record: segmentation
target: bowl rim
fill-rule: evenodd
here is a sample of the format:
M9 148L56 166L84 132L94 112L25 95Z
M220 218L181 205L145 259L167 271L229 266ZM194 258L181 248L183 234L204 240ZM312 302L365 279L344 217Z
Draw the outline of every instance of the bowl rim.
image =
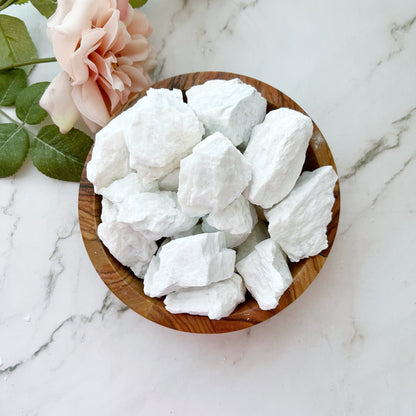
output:
M293 277L293 282L279 301L279 305L273 310L264 311L259 308L256 301L249 296L244 303L240 304L230 316L219 320L211 320L205 316L182 314L172 314L166 310L162 300L146 296L143 291L143 282L135 276L129 269L118 262L101 242L97 234L97 227L100 222L101 206L101 196L95 194L93 186L86 177L86 167L92 155L92 148L85 162L79 187L78 204L79 223L84 244L91 261L100 277L112 292L128 307L149 320L169 328L192 333L220 333L236 331L258 324L277 314L298 298L309 286L322 268L331 249L337 232L340 209L340 192L338 179L334 189L335 202L332 209L332 219L327 229L328 247L320 253L296 263L289 263ZM281 107L288 107L308 115L297 103L276 88L253 78L239 74L224 72L196 72L174 76L155 83L148 88L180 88L184 93L190 86L201 84L207 80L239 78L244 82L253 86L265 97L268 103L267 111ZM307 152L305 166L309 163L314 168L331 164L337 173L337 168L328 144L317 126L314 122L314 131ZM128 101L122 110L128 108L146 93L147 89Z

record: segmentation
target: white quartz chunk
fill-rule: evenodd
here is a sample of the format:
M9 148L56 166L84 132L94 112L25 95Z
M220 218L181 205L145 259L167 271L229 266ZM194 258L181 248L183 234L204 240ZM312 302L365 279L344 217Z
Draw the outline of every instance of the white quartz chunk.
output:
M242 196L240 196L225 208L214 213L209 214L205 219L206 223L218 230L225 232L227 243L227 247L232 248L237 246L244 242L245 240L250 234L254 226L258 221L256 212L253 206Z
M177 239L171 241L162 247L157 256L153 257L144 279L144 291L148 296L155 297L159 297L186 287L197 287L206 286L212 283L230 278L234 272L235 260L235 251L230 249L225 249L225 238L223 233L213 233L209 234L200 234Z
M198 223L191 228L187 230L173 235L173 239L181 238L189 236L194 235L200 234L204 232L202 228L202 224L200 224ZM215 230L216 232L219 230Z
M335 200L333 193L334 187L337 180L337 176L332 166L324 166L312 172L303 172L290 194L283 201L264 213L269 222L269 232L272 238L279 244L289 257L291 261L298 261L303 258L316 255L328 247L326 229L332 217L331 210Z
M139 100L134 106L135 110L124 127L126 131L125 136L127 147L130 153L129 163L132 168L149 179L159 179L165 176L178 167L181 159L191 153L193 147L200 142L204 131L202 124L197 118L194 112L187 104L183 103L182 99L177 92L165 89L149 90L148 95Z
M117 208L113 203L104 197L103 196L101 203L102 210L101 213L101 218L102 222L110 223L111 222L116 222L117 220L118 209Z
M113 256L125 266L132 266L139 262L147 265L158 248L154 241L146 239L142 234L134 230L126 224L112 222L108 223L103 222L98 225L97 232L99 237Z
M236 264L236 269L242 277L247 288L254 298L258 303L260 308L264 310L274 309L278 304L280 298L293 281L291 274L284 255L279 246L271 239L267 239L256 245L254 250L243 259Z
M193 149L192 154L181 160L180 165L178 197L183 210L188 214L200 216L223 209L237 198L247 186L251 178L251 168L242 155L225 136L220 133L215 133L204 140Z
M247 160L251 164L253 172L252 181L244 193L249 201L264 208L269 208L283 199L290 192L299 176L305 160L306 151L313 131L313 124L310 118L296 111L286 108L281 108L268 113L263 123L254 128L249 142L244 154Z
M171 191L177 192L179 184L179 168L177 168L170 173L164 177L159 181L159 186L160 190Z
M176 193L165 191L158 191L156 192L146 192L130 195L117 205L118 208L117 221L128 224L135 230L140 232L147 238L157 240L163 237L168 237L191 228L198 222L199 217L192 217L184 213L181 209L178 203Z
M87 165L87 177L90 182L93 183L95 192L99 193L101 189L108 186L114 181L122 178L128 174L131 170L129 166L129 155L124 136L124 132L125 126L123 122L125 115L123 113L110 122L96 134L91 159Z
M158 190L158 186L157 181L145 182L136 172L132 172L121 179L115 181L107 187L100 190L100 192L103 196L109 200L114 203L119 203L123 201L126 197L143 192L156 191Z
M213 283L205 287L184 289L168 294L164 301L167 310L172 313L187 313L195 315L200 315L207 316L211 319L217 320L230 315L238 304L244 302L246 289L241 278L238 274L234 273L232 277L228 279L219 282Z
M263 121L266 113L267 102L255 88L242 82L238 78L230 80L214 80L208 81L202 85L194 86L186 92L188 103L195 112L200 120L204 123L206 134L210 135L218 131L228 137L235 146L248 141L252 128Z
M253 251L256 245L262 241L266 240L266 239L270 238L267 227L266 222L259 220L257 224L254 227L251 233L245 241L240 245L239 245L237 249L236 262L240 261Z

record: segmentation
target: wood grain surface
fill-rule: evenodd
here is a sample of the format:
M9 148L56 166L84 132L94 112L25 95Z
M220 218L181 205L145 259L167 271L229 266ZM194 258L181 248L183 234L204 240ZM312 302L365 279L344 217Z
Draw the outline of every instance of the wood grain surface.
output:
M246 301L238 307L229 317L218 320L211 320L207 317L184 314L171 314L165 308L162 300L148 297L143 292L143 282L134 276L132 272L117 261L100 241L97 235L97 227L100 222L101 206L101 197L95 194L92 185L86 178L86 168L84 168L79 190L79 219L83 240L90 258L100 277L114 294L130 308L146 318L163 326L182 331L197 333L221 333L234 331L253 326L270 318L285 308L301 295L316 277L323 265L331 249L337 230L340 206L339 181L335 187L334 194L336 199L332 211L332 220L328 227L328 248L315 256L289 265L294 279L293 283L281 298L278 307L272 310L264 311L259 308L257 302L247 293ZM267 111L282 107L288 107L306 114L294 101L273 87L252 78L236 74L220 72L199 72L172 77L156 83L152 88L178 88L184 92L191 87L212 79L227 79L240 78L243 82L253 85L268 101ZM310 142L303 170L313 170L320 166L331 165L336 168L331 152L318 127L314 124L313 136ZM145 92L127 104L126 108L138 100ZM86 163L90 160L90 152Z

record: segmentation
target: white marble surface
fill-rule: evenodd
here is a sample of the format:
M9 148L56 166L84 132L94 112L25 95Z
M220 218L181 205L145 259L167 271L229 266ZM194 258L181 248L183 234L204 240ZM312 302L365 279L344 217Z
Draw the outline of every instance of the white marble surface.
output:
M281 414L319 416L345 415L408 416L416 415L416 74L416 6L414 0L292 1L258 0L150 0L144 9L155 28L152 40L160 55L155 79L198 70L224 70L252 76L279 88L300 104L320 127L332 150L341 176L342 206L339 233L327 263L314 283L296 302L274 318L249 330L223 335L195 335L173 331L150 322L124 307L106 288L94 270L83 247L77 217L77 184L56 181L39 174L28 160L15 177L0 180L0 416L133 415L270 415ZM52 52L44 37L45 20L28 6L22 6L14 12L25 19L35 38L41 41L40 54L45 57ZM33 80L51 78L58 69L50 64L34 70Z

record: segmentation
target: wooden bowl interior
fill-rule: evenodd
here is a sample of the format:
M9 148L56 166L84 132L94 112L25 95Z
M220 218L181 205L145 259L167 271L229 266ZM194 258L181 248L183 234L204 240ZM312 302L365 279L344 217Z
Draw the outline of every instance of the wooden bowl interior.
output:
M143 282L134 276L132 272L118 262L101 242L97 235L97 228L100 222L101 208L101 196L94 194L93 185L86 179L86 164L82 174L79 192L79 219L83 240L90 258L99 275L112 292L129 307L149 320L173 329L196 333L219 333L235 331L255 325L277 314L301 295L316 277L323 265L331 249L336 234L339 216L340 202L339 182L334 186L335 203L332 210L332 220L327 229L329 247L317 255L289 265L293 278L293 283L281 298L279 304L275 309L267 311L261 310L255 300L247 293L246 301L237 307L229 317L218 320L211 320L207 317L184 314L171 314L165 308L162 300L146 296L143 291ZM294 101L273 87L252 78L236 74L219 72L199 72L172 77L156 83L152 88L178 88L184 92L192 86L200 84L212 79L232 79L238 77L244 82L253 86L265 97L268 103L267 112L282 107L288 107L306 114ZM336 168L331 152L318 127L314 123L314 132L309 145L303 170L313 170L321 166L330 165ZM125 109L146 93L144 92L125 106ZM91 159L91 151L86 162Z

